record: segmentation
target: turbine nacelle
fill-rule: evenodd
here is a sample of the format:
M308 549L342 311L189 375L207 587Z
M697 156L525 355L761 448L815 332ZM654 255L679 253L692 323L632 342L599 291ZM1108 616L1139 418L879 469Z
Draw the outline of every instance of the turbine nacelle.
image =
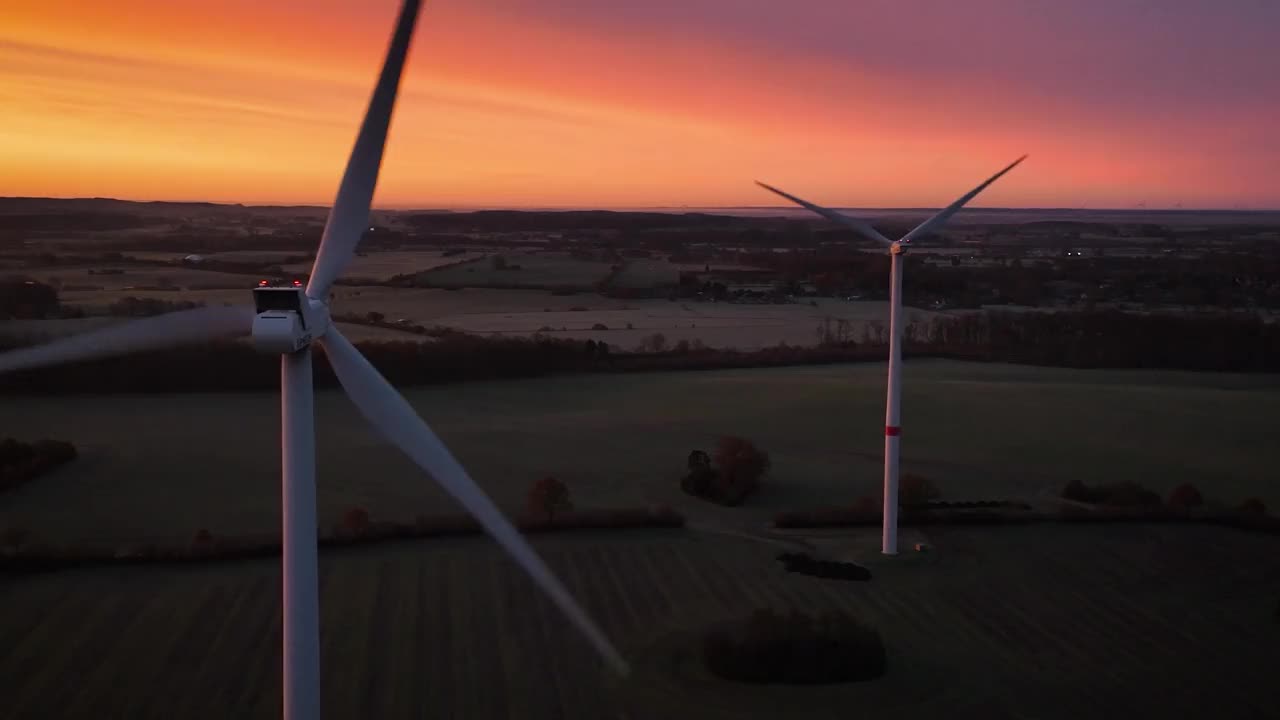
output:
M904 239L899 241L895 241L891 243L888 249L890 255L900 255L905 253L910 243Z
M330 323L329 311L325 303L309 298L300 284L282 287L260 286L253 290L256 311L251 330L252 343L255 349L266 354L291 354L304 349L328 330Z

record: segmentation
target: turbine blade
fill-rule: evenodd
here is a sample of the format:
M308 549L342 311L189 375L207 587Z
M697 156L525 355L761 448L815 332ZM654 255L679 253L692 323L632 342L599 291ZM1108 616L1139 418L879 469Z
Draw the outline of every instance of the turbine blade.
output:
M320 340L335 374L351 399L364 416L386 437L426 471L470 513L550 598L613 668L623 676L628 672L627 664L604 634L573 598L518 531L470 477L442 442L395 389L336 328L330 328Z
M1025 154L1012 163L963 196L953 203L925 221L902 238L901 242L905 244L938 228L965 205L987 187L1026 159Z
M100 357L114 356L170 346L248 334L252 328L254 313L253 308L217 306L199 308L146 318L58 340L42 345L20 349L0 355L0 373L59 364Z
M420 0L404 0L380 76L372 95L326 224L306 292L309 297L323 300L334 282L350 261L358 243L368 225L372 197L375 189L402 71L420 7Z
M846 226L865 238L890 246L892 242L868 223L864 221L806 201L760 181L755 182L759 186L836 223Z

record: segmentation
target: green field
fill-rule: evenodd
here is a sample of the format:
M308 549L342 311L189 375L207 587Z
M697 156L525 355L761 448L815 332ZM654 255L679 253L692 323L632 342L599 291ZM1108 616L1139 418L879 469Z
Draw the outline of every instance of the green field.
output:
M326 718L583 718L841 718L855 716L885 718L991 717L1186 717L1212 707L1212 717L1265 718L1277 707L1273 673L1280 628L1271 616L1280 586L1280 539L1196 526L1044 527L931 529L937 551L929 560L877 565L872 583L848 585L785 574L773 559L776 546L685 531L620 531L539 539L538 548L636 668L627 681L607 675L592 652L526 579L486 540L435 540L324 553L321 560L323 701ZM279 571L275 562L264 560L175 570L137 568L75 571L3 581L0 592L0 686L7 718L279 718L280 668ZM707 678L695 658L701 629L760 607L850 610L882 631L888 651L889 673L872 683L809 689L734 686Z
M566 481L579 508L667 503L700 517L712 515L745 524L763 524L776 510L845 504L878 489L881 476L884 368L874 364L635 375L594 375L408 389L406 395L489 492L506 507L518 507L534 480L551 473ZM1067 481L1137 480L1163 493L1182 482L1195 482L1207 496L1231 503L1259 495L1272 509L1280 506L1274 419L1280 416L1280 378L1268 376L1131 371L1086 371L916 360L907 364L903 416L903 470L928 475L951 500L1055 494ZM23 527L41 540L63 542L187 541L199 527L217 534L277 532L279 506L278 399L269 393L180 396L13 397L0 404L0 435L31 439L47 436L74 442L83 456L69 466L0 497L0 527ZM343 395L330 390L317 395L321 526L328 527L350 506L365 506L375 519L403 520L457 509L426 476L374 434ZM762 492L737 510L722 510L685 497L677 488L690 449L712 449L718 436L744 434L771 454L774 466Z

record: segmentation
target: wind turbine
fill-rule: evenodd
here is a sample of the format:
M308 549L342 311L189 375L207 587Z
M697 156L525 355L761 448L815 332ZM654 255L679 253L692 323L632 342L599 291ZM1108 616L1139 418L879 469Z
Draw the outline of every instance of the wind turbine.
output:
M900 422L902 311L902 257L912 241L940 228L947 220L984 189L1023 161L1028 156L1024 155L963 196L922 223L897 241L890 241L867 222L809 202L767 184L757 181L759 186L814 212L838 224L844 225L863 237L880 243L887 248L891 258L890 281L890 337L885 434L885 450L882 528L882 553L888 555L897 554L898 498L898 472L901 429Z
M320 342L334 372L350 399L371 424L447 490L530 576L615 670L626 675L627 665L614 646L409 404L339 331L330 320L329 289L348 264L369 221L370 209L401 74L419 11L420 0L404 0L381 72L326 223L307 287L297 281L279 288L263 283L252 291L256 307L210 307L168 314L0 355L0 372L30 368L247 334L258 352L281 355L283 631L283 715L288 720L313 720L319 717L320 680L314 418L311 344Z

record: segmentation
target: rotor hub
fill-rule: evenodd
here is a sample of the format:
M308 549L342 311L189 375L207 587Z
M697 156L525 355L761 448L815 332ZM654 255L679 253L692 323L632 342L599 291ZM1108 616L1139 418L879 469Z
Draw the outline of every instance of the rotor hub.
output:
M256 311L251 334L253 346L260 352L268 354L291 354L304 349L327 330L331 322L327 304L308 297L300 284L280 287L263 285L253 289Z

